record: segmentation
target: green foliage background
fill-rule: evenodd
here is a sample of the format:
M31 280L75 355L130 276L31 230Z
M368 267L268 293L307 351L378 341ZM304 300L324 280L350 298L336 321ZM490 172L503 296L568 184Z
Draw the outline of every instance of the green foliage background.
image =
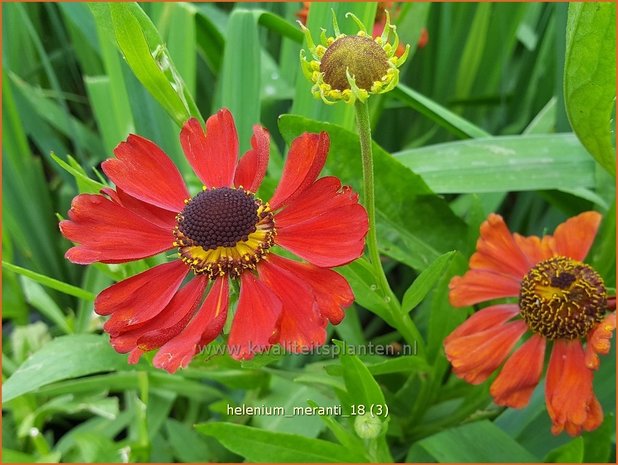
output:
M175 161L192 187L198 186L177 142L180 125L191 115L203 120L224 105L234 113L243 151L248 147L253 123L262 122L276 139L261 196L268 199L281 172L286 144L303 131L328 130L333 145L325 170L360 190L361 168L352 109L341 104L329 108L313 98L297 63L303 37L295 21L301 3L210 4L206 3L38 4L2 4L3 28L3 229L3 462L171 462L246 461L602 462L615 461L615 352L604 358L594 385L607 417L601 428L576 439L551 435L541 384L525 410L505 410L491 403L487 382L473 387L452 376L442 350L442 339L473 310L449 307L446 288L451 277L463 272L487 213L501 212L512 230L525 234L543 234L571 215L593 208L605 214L603 224L589 258L611 288L615 286L615 4L458 4L400 3L396 21L402 41L412 45L413 54L402 70L401 84L390 95L370 98L375 154L379 240L389 280L402 304L390 302L376 290L374 275L364 258L339 270L351 282L357 299L340 326L329 328L331 337L353 346L402 342L388 308L410 313L425 339L421 354L396 357L343 355L338 357L262 355L242 364L225 356L197 357L190 367L172 376L151 367L147 359L132 367L111 348L91 305L95 295L105 287L161 261L160 257L125 265L74 266L62 257L69 244L60 235L56 224L78 192L96 192L106 184L97 167L130 132L155 140ZM308 416L229 416L227 406L342 406L348 416L352 405L385 405L390 410L376 439L361 439L354 429L354 417ZM307 24L317 38L321 26L330 30L332 8L344 33L356 33L353 22L343 17L348 10L371 25L376 3L313 3ZM429 31L429 44L416 47L422 27Z

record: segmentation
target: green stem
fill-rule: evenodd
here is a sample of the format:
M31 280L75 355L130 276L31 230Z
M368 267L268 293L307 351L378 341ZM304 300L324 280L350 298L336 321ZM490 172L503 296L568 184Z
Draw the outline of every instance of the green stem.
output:
M356 119L360 142L363 177L363 202L368 214L369 229L366 242L368 250L369 260L373 268L375 276L378 280L378 287L381 291L384 299L390 310L390 320L403 336L406 342L417 347L420 355L424 355L424 342L420 333L407 313L402 313L398 300L390 287L381 262L377 237L373 161L371 131L368 105L357 100L355 103Z

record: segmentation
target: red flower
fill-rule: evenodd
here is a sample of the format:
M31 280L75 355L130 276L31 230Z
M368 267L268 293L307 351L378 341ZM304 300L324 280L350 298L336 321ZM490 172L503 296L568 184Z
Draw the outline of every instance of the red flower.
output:
M558 434L565 429L571 436L597 428L604 418L601 407L593 392L593 372L599 365L598 354L607 354L610 347L609 341L615 328L615 313L606 314L611 307L602 278L589 266L582 262L591 247L602 216L595 212L586 212L570 219L557 227L554 236L526 237L510 233L501 217L493 214L482 224L476 252L470 258L470 270L462 277L454 277L450 284L450 301L453 306L467 306L498 298L519 297L519 303L493 305L476 312L444 340L445 351L456 375L473 384L482 383L507 360L489 390L497 404L517 408L525 407L542 375L546 345L551 341L553 345L546 376L546 404L553 425L552 432ZM518 340L526 334L531 335L513 352ZM585 338L587 342L584 349L581 340Z
M192 197L173 162L152 142L132 134L114 150L116 158L106 160L101 167L117 188L105 188L101 195L82 194L74 198L68 220L59 223L63 235L78 244L67 251L66 257L75 264L122 263L152 256L177 247L179 259L157 266L115 284L101 292L94 301L97 314L111 316L104 326L116 351L129 354L129 363L136 363L145 351L159 349L153 364L172 372L188 365L194 355L220 334L227 319L230 279L239 280L240 293L228 340L229 353L236 359L248 359L278 343L294 353L325 343L327 320L338 325L354 298L346 279L329 268L348 263L362 255L369 222L357 194L334 177L317 178L325 162L329 146L328 134L303 134L292 142L280 183L269 203L254 196L266 173L270 141L267 130L255 125L250 150L239 160L236 128L230 111L223 109L206 121L206 134L197 120L188 120L179 135L186 157L204 186L203 191ZM270 253L276 244L292 252L307 262L295 261Z

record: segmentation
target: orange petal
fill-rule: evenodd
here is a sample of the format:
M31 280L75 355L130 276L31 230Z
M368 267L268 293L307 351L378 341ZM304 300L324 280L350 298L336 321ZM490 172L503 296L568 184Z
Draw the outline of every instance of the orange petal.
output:
M519 339L528 328L524 321L520 320L493 327L475 334L445 341L445 349L446 355L453 368L453 372L459 377L472 384L478 384L486 380L503 362Z
M602 423L603 415L601 408L594 394L592 385L593 371L586 367L584 351L579 340L566 340L560 339L555 341L550 360L546 380L546 402L549 415L552 421L552 434L558 434L564 430L571 436L579 435L583 430L590 431L595 429Z
M487 220L481 225L480 232L480 237L477 243L477 252L471 257L470 264L471 269L481 269L509 275L519 280L525 275L534 264L530 262L517 244L513 236L508 229L502 217L496 214L490 214Z
M475 313L453 331L450 335L445 338L445 343L453 339L462 337L478 333L499 325L503 324L518 313L519 307L515 304L504 304L487 307Z
M544 338L538 335L533 335L507 360L499 375L491 385L490 392L496 404L516 408L521 408L527 405L535 387L537 386L542 373L546 343Z
M554 234L553 246L555 254L583 261L592 245L602 218L601 213L590 211L571 218L557 227Z
M476 270L472 269L465 273L463 277L457 276L453 277L449 285L449 300L452 305L458 307L466 306L498 298L518 296L520 289L520 281L512 277L496 273L490 271Z
M527 258L531 264L535 264L545 259L551 258L553 255L553 251L551 247L552 236L547 235L542 238L535 236L529 236L527 237L514 233L513 236L516 243Z
M589 334L586 348L585 357L586 367L593 369L597 369L599 365L599 358L597 354L602 354L606 355L610 349L610 341L616 326L616 313L611 313L606 316L604 320L593 328Z

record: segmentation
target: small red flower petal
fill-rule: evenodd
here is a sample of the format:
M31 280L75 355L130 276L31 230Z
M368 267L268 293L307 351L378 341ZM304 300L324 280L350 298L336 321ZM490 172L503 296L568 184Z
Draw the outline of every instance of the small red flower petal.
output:
M117 203L150 222L166 230L171 230L174 228L176 221L176 212L160 208L156 206L142 201L117 188L114 192L116 194L111 198ZM104 192L109 194L109 191Z
M281 180L274 194L269 203L273 211L278 209L299 195L314 182L322 169L325 163L330 143L327 133L323 132L319 134L305 133L301 135L293 141L290 147L287 160L284 168Z
M587 367L591 369L597 369L599 365L599 359L598 354L608 355L611 345L611 339L616 326L616 313L610 313L605 317L603 321L594 327L588 336L585 354L585 362Z
M255 125L253 129L253 135L251 139L252 149L248 151L240 160L237 167L233 184L237 187L241 186L247 190L255 193L259 187L266 173L268 165L269 157L270 137L268 131L259 125Z
M444 342L445 353L453 368L453 372L459 377L472 384L479 384L487 379L504 361L518 341L528 328L524 321L519 320L496 326L474 334L457 338L452 338Z
M208 188L231 187L236 168L238 155L238 137L233 117L229 110L224 108L206 120L206 133L198 120L193 118L187 121L183 127L180 136L180 141L187 159L197 175Z
M554 234L553 239L555 254L571 258L579 261L583 261L587 255L593 243L601 221L602 217L598 212L589 211L576 216L569 219L557 227Z
M490 392L496 404L516 408L524 408L528 403L530 398L542 375L546 342L544 338L538 335L534 335L529 339L508 358L500 373L491 386Z
M364 248L364 240L368 230L368 221L366 211L358 202L358 195L347 186L341 186L339 179L332 177L326 177L318 180L293 201L289 202L285 209L274 216L277 227L277 243L319 267L329 267L343 265L361 256Z
M121 332L126 326L141 323L154 317L160 313L170 301L178 289L189 270L179 259L152 268L117 283L103 290L96 298L94 304L95 311L100 315L112 315L103 328L111 335Z
M172 247L173 237L171 229L163 229L101 195L81 194L74 198L68 214L69 220L60 221L59 227L64 237L79 244L68 250L65 257L74 263L89 264L94 262L115 263L136 260L155 255Z
M549 415L552 421L552 433L556 435L565 430L572 436L580 434L582 430L589 431L597 428L603 422L603 412L593 392L593 371L586 366L584 351L579 340L570 341L559 339L554 342L546 377L546 402Z
M300 277L304 282L310 286L316 298L319 310L322 316L328 319L332 324L337 325L344 319L344 313L343 309L352 304L354 300L354 295L348 283L344 277L332 270L318 267L307 263L301 263L284 258L273 254L269 256L268 260L276 265L286 269L296 276Z
M144 352L158 348L182 330L194 313L197 306L201 300L207 281L204 276L197 276L176 293L167 305L156 317L134 325L127 326L111 339L112 346L120 353L126 353L135 349L139 345L140 349Z
M108 159L102 163L102 168L106 175L120 188L133 197L148 203L177 213L184 208L184 200L190 196L182 177L172 160L154 143L137 135L130 135L126 141L119 144L114 151L116 158Z
M162 346L153 360L153 366L167 370L170 373L174 373L178 368L187 366L198 351L211 342L220 334L226 321L229 297L229 280L225 277L215 280L213 285L204 302L193 318L181 332Z
M281 315L282 305L278 298L269 288L254 277L252 273L243 273L241 277L239 301L230 332L228 341L229 353L236 360L245 360L253 358L256 353L264 352L272 345L271 339L276 330L277 324Z
M470 270L462 276L456 276L452 278L449 284L449 300L451 304L456 307L462 307L498 298L519 296L520 282L509 276L488 271L480 270Z
M282 311L280 322L279 331L273 343L278 342L288 351L296 353L311 349L324 344L326 337L326 330L327 321L319 312L316 298L312 293L311 289L302 279L266 260L258 267L260 278L275 294L282 303Z

